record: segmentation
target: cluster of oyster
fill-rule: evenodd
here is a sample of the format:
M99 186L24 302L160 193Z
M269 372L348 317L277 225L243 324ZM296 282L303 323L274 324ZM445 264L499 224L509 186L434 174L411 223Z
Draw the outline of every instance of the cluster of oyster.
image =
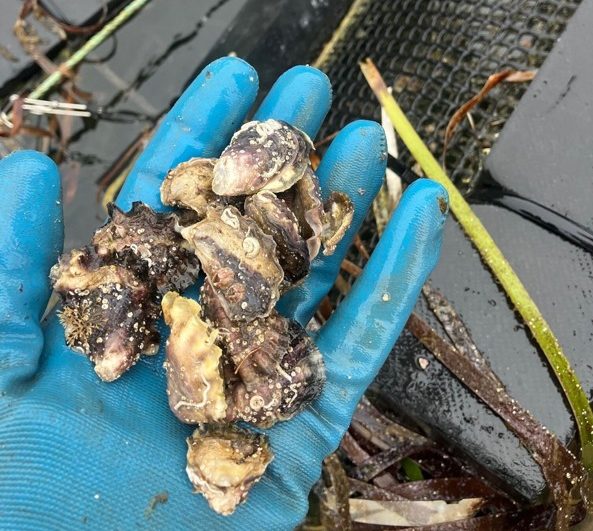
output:
M161 202L179 209L174 213L160 215L137 203L128 215L114 208L107 224L96 232L91 245L62 258L52 271L54 286L65 302L61 314L68 344L90 356L100 377L111 382L145 354L155 353L159 340L154 326L159 315L159 302L170 331L166 352L167 390L171 411L183 422L200 426L188 440L187 473L196 490L205 495L213 510L228 515L244 500L251 485L260 478L273 457L265 437L233 426L238 420L264 429L295 415L318 395L325 381L322 356L300 324L279 314L274 308L280 296L306 278L311 262L322 249L330 255L352 221L353 207L347 195L335 191L323 202L318 181L308 161L312 143L305 133L283 122L269 120L244 124L218 159L194 158L171 170L161 186ZM178 294L195 280L200 266L206 276L199 303Z
M114 381L137 362L141 355L152 355L158 353L159 339L157 324L160 313L160 301L163 294L171 290L184 290L196 281L199 270L198 259L177 231L177 217L173 214L158 214L142 203L135 203L128 214L110 204L108 222L95 232L90 246L64 254L50 272L53 288L62 296L63 304L59 317L64 327L67 346L84 354L90 358L99 377L105 381Z

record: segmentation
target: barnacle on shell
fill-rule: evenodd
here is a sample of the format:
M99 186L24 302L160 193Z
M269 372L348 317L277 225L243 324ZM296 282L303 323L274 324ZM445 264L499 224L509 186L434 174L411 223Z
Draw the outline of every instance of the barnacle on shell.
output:
M183 290L190 286L197 277L199 270L199 263L181 236L176 232L177 218L176 214L167 214L157 213L141 202L134 202L131 210L127 214L113 204L109 205L110 220L95 232L92 241L97 254L104 262L122 265L147 281L155 284L160 294L171 290Z
M284 272L285 279L289 284L293 284L301 280L308 273L310 260L307 244L299 232L299 226L297 218L282 199L278 198L273 192L263 191L245 199L245 215L254 220L264 232L272 237L276 244L276 250L279 262Z
M230 143L215 164L212 188L217 195L232 196L253 194L261 190L280 192L288 189L301 178L309 165L309 154L313 146L309 137L303 132L284 122L271 119L264 121L254 121L244 124L232 138Z
M186 472L197 493L203 494L211 507L219 514L226 515L232 514L237 506L244 501L252 485L261 478L273 457L266 438L263 434L254 433L229 425L223 426L199 426L187 440L188 447Z
M190 424L221 421L226 415L226 403L224 385L219 365L222 351L216 344L217 331L209 327L201 318L201 309L199 304L174 292L168 292L161 301L165 321L172 329L167 343L165 368L167 372L167 391L171 410L183 422Z
M279 287L285 276L276 256L276 245L272 237L265 234L253 220L244 216L234 207L229 206L222 209L210 209L205 219L180 231L182 235L192 247L199 259L203 269L221 300L226 312L232 320L248 321L269 314L279 297Z
M215 194L212 190L213 170L217 159L211 158L192 158L169 171L161 186L160 192L162 204L194 210L200 219L205 218L208 206L226 205L225 199Z
M321 237L324 247L324 255L332 255L337 245L343 237L345 233L349 228L353 218L354 208L352 203L346 194L339 192L332 192L328 200L325 204L325 211L323 219L324 222Z
M100 260L92 249L73 250L69 255L64 255L52 269L50 274L55 290L64 298L64 305L59 316L65 330L67 345L86 354L93 363L96 373L105 381L113 381L134 364L142 354L154 354L158 349L158 334L156 330L156 321L158 317L158 307L151 298L150 290L134 273L118 265L100 265Z

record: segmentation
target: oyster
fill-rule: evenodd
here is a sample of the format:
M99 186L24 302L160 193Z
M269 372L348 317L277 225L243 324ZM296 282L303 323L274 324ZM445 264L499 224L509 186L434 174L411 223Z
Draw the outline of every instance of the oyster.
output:
M198 261L183 239L175 230L177 216L173 214L158 214L142 203L134 203L130 213L125 213L113 205L109 209L111 217L105 225L96 231L91 246L63 255L51 271L50 276L54 289L62 296L63 306L60 317L65 329L66 342L70 347L86 354L94 364L96 373L105 381L113 381L134 364L142 354L157 353L159 338L155 325L160 314L159 301L162 293L174 289L185 289L196 279L199 269Z
M222 351L215 343L218 334L200 319L201 311L199 304L174 292L169 292L163 297L162 306L165 321L172 329L167 343L165 368L167 372L167 391L171 410L183 422L190 424L221 421L226 415L226 404L224 385L219 366Z
M254 221L244 216L234 207L230 206L223 209L210 209L205 219L191 226L182 229L181 234L189 243L198 257L204 270L214 289L219 296L227 314L234 321L249 321L269 314L279 297L279 287L283 279L284 275L276 257L276 245L271 236L265 235Z
M275 242L278 260L284 272L285 279L288 283L293 284L301 280L309 271L309 251L306 243L299 231L299 224L295 215L288 207L284 201L271 192L263 191L248 197L245 203L245 215L254 220L265 234L271 235Z
M308 249L310 262L316 257L320 249L324 215L324 206L321 197L321 191L318 178L309 167L302 178L297 182L293 188L283 193L280 197L286 202L297 218L301 235L306 241Z
M73 250L69 255L64 255L52 269L50 274L55 290L64 298L64 304L59 316L64 327L67 345L87 355L93 363L96 372L103 381L114 381L136 362L141 354L153 354L157 352L159 338L156 328L159 307L152 300L150 290L134 273L118 265L100 265L100 259L92 249Z
M92 241L97 254L104 262L122 265L148 281L155 284L160 294L172 290L183 290L190 286L198 276L199 264L197 259L181 236L176 232L177 218L175 214L158 214L141 202L135 202L129 212L125 213L113 204L108 205L110 218L107 223L96 231Z
M328 200L325 204L325 211L323 219L323 229L321 235L321 239L324 246L324 255L332 255L337 245L341 240L350 226L353 218L354 208L352 203L347 195L341 192L332 192Z
M248 195L263 190L280 192L288 189L301 178L309 166L309 154L313 146L309 137L303 132L284 122L271 119L262 122L258 121L248 122L233 136L229 145L215 164L212 188L217 195L226 196Z
M261 427L269 427L278 422L292 417L318 396L325 380L325 372L321 354L311 339L297 322L284 317L274 310L267 317L248 322L232 322L228 317L210 283L205 282L201 298L204 315L219 331L221 342L231 370L226 370L227 392L227 421L242 420Z
M211 158L193 158L188 161L182 163L168 173L161 186L161 200L163 204L178 207L194 210L200 219L205 217L209 205L224 204L223 200L212 191L213 170L217 159Z
M255 482L259 481L273 457L266 438L263 434L254 433L232 426L199 426L187 440L188 447L186 472L196 491L204 495L212 509L223 515L230 515L239 504L245 500L249 490Z

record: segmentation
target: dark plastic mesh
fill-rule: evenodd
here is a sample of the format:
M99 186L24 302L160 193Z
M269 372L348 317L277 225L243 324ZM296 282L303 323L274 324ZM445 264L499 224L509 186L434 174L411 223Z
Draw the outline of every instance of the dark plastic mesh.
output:
M360 73L357 62L370 56L380 69L387 83L393 83L395 96L423 139L436 155L441 156L444 131L450 117L461 104L478 92L489 75L505 68L532 69L540 66L578 5L578 0L485 0L479 1L369 0L356 17L324 68L333 83L335 96L333 107L321 133L320 138L337 130L355 118L380 119L380 113L376 101ZM467 121L462 124L448 150L446 164L451 176L461 189L471 186L473 179L478 175L481 161L527 87L527 83L517 84L507 83L494 90L472 113L475 129L471 130Z
M380 120L380 109L358 66L359 61L369 57L374 60L388 84L393 83L394 94L410 120L434 154L441 159L445 127L456 109L480 90L489 75L506 68L521 70L539 68L580 2L576 0L485 0L479 1L367 0L323 67L333 83L334 101L330 113L318 138L324 138L358 117ZM494 89L486 99L471 111L474 129L464 119L448 148L446 166L451 177L462 190L469 190L480 172L482 161L528 85L505 83ZM372 212L359 234L368 251L373 250L378 238ZM363 266L364 260L353 247L349 259ZM340 291L335 287L329 295L333 301L341 300L345 286ZM400 157L409 164L413 163L400 141ZM343 279L349 285L355 280L344 272Z

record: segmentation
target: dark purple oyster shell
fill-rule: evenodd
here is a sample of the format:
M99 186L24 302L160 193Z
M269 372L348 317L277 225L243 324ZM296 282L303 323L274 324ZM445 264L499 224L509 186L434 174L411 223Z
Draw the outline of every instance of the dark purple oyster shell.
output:
M303 176L290 190L283 192L280 196L289 207L294 214L298 221L301 235L306 242L308 249L310 262L316 257L321 247L321 235L323 230L324 218L324 207L321 195L321 191L318 178L309 167Z
M245 203L245 215L255 221L264 232L272 237L276 244L276 251L279 262L284 272L285 279L290 285L294 284L304 278L308 272L310 264L308 246L299 231L299 224L294 214L288 207L284 201L271 192L263 191L248 197Z
M110 220L95 232L92 242L99 257L106 264L119 264L129 269L146 282L153 283L161 294L171 290L181 291L193 284L199 272L199 263L181 236L176 232L177 218L176 214L166 214L154 212L151 208L140 202L135 202L129 212L125 213L113 204L109 205Z
M225 372L225 379L227 383L227 421L243 420L260 427L268 427L279 421L291 418L319 395L325 380L325 372L321 354L311 339L297 322L283 317L274 310L266 318L260 318L248 323L231 321L226 314L218 297L207 281L202 290L202 308L205 316L220 333L220 339L228 365Z
M303 132L284 122L271 119L262 122L258 121L248 122L233 136L229 145L215 164L212 188L217 195L226 196L249 195L265 189L274 192L280 192L288 189L301 178L309 165L309 155L313 145L309 137Z
M181 230L182 235L193 249L214 289L219 296L226 312L233 321L248 321L269 314L279 297L279 287L283 280L284 275L276 256L276 245L273 238L263 233L254 221L244 216L234 207L230 206L223 209L209 209L206 219Z
M53 267L50 274L54 288L62 297L64 304L59 316L64 327L67 345L86 354L93 363L96 372L103 381L114 381L139 360L141 354L155 354L158 349L159 336L156 327L159 309L153 300L150 289L132 272L119 265L99 265L100 260L91 248L76 250L60 258L60 262Z
M227 425L223 426L199 426L187 441L188 447L186 472L197 493L204 494L211 508L221 515L230 515L240 503L244 502L250 489L263 475L273 456L265 435L251 432L234 426Z

